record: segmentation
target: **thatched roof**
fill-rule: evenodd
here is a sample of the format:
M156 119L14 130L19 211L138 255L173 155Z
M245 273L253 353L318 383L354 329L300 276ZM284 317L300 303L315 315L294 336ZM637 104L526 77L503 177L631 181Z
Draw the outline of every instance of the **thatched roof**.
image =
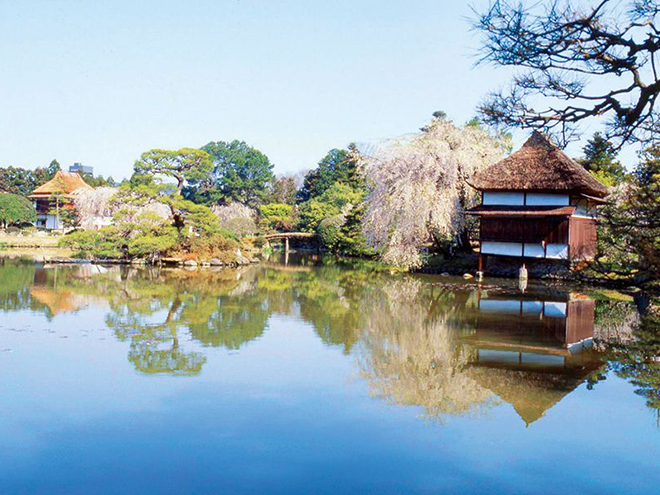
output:
M536 130L520 149L504 159L476 174L469 182L475 188L481 190L538 191L569 191L587 194L602 198L608 194L607 188L590 175L582 166L570 158L546 136Z
M468 375L484 387L490 390L501 399L511 404L523 421L529 425L545 415L545 412L578 387L586 379L583 373L552 373L523 370L488 368L477 366L469 368Z
M48 198L53 194L59 193L60 194L69 195L74 191L81 188L94 189L86 183L78 173L59 171L57 171L54 177L49 181L35 189L28 197L33 199Z

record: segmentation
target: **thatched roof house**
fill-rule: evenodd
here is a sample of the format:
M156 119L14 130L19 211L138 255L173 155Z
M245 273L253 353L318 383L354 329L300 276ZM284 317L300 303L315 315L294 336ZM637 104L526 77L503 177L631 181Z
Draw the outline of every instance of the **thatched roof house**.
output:
M569 157L546 136L536 131L520 149L501 161L476 174L467 182L482 192L480 205L467 211L468 215L480 217L480 271L483 271L483 255L519 258L514 262L519 265L524 258L550 260L578 261L592 258L595 254L597 245L595 215L595 206L603 202L609 191L580 165Z
M36 188L28 197L34 201L37 212L37 225L49 229L58 229L62 228L60 220L59 209L74 208L72 192L82 189L94 190L86 183L78 173L57 171L53 179ZM54 208L59 213L53 214ZM60 198L54 200L55 195Z
M545 135L536 130L519 150L497 163L475 175L469 182L475 189L491 191L562 191L590 195L603 199L608 193L607 188L599 182L582 166L569 157Z

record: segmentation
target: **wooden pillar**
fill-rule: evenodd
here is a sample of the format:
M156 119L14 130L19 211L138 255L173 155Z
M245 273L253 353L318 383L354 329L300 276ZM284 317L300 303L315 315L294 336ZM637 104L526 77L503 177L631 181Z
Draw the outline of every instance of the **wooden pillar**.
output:
M289 238L287 237L285 237L285 265L288 265L289 255Z
M480 253L479 252L478 259L478 269L477 276L478 274L478 279L481 280L483 279L483 255Z

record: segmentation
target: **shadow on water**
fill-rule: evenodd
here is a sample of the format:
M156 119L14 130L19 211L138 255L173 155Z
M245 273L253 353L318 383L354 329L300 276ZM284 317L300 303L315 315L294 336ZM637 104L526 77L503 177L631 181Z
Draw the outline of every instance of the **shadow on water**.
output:
M391 273L375 264L292 254L285 266L277 258L257 266L234 269L193 270L91 265L49 266L10 260L0 260L0 309L6 311L29 310L45 314L49 319L89 307L105 307L105 324L120 341L129 343L128 360L137 371L147 374L197 375L209 359L203 348L218 347L237 352L266 333L270 316L283 315L309 322L322 342L352 356L372 395L395 404L421 407L428 418L441 421L447 416L483 414L503 402L509 403L527 425L539 420L551 408L582 384L592 389L611 372L631 382L652 410L660 410L660 322L654 317L639 317L629 297L618 294L534 285L523 289L509 283L481 284L455 279Z

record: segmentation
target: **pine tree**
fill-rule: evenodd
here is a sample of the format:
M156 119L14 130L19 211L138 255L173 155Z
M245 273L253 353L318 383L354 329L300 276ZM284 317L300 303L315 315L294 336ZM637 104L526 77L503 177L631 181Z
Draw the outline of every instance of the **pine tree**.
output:
M603 183L608 186L612 186L621 182L625 175L625 170L621 163L616 159L617 155L613 144L597 131L592 138L583 149L584 155L584 159L578 160L592 175Z

